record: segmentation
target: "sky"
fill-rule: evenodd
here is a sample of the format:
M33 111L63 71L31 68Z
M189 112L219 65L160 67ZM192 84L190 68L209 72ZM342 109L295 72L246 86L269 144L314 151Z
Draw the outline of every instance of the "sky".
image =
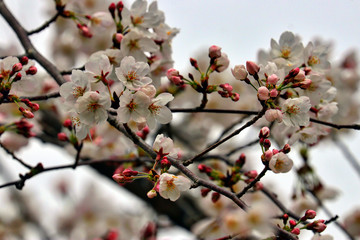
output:
M170 26L179 28L180 32L173 41L173 56L176 68L185 69L189 64L188 59L194 56L199 49L205 49L212 45L219 45L229 57L231 66L244 63L248 60L256 61L257 51L261 49L270 49L270 38L278 40L282 32L291 31L301 36L305 44L316 37L334 43L333 59L337 60L347 51L351 49L360 49L360 29L357 25L360 21L360 1L352 0L311 0L294 1L286 0L255 0L251 1L237 0L183 0L179 1L171 0L158 0L158 8L165 12L166 22ZM347 163L342 161L342 154L328 141L320 146L311 154L317 162L318 170L323 178L331 185L339 186L344 194L335 202L327 205L340 214L350 212L355 203L354 199L360 199L360 190L351 188L353 181L358 183L359 178ZM31 22L36 26L42 22L41 18L33 18L34 13L23 9L29 9L34 1L10 0L6 1L16 13L21 14L23 22ZM357 147L355 143L360 142L360 134L346 135L343 140L349 144L351 150ZM46 46L46 38L42 36L34 36L37 47ZM328 231L342 239L342 235L333 227ZM4 38L1 30L0 44L7 46ZM0 18L0 29L4 30L6 26ZM285 181L283 175L279 181ZM326 152L333 150L329 156ZM129 5L131 1L123 1ZM7 31L11 37L11 31ZM45 35L50 33L45 31Z

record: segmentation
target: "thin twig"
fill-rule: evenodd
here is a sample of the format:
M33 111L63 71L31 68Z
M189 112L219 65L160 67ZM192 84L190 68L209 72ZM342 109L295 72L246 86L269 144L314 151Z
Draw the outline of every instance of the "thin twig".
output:
M18 158L15 154L8 149L0 142L0 145L6 152L7 153L12 156L12 158L16 160L25 167L29 169L30 169L34 168L30 165L26 163L22 160Z
M248 190L255 186L256 183L260 181L261 178L265 176L266 172L270 169L268 168L270 167L266 166L264 168L258 176L244 188L241 192L237 194L237 197L240 198L247 193Z
M58 17L60 16L60 12L57 12L56 14L43 24L39 27L33 30L27 32L27 33L29 36L33 34L38 33L47 28L51 23L55 22Z
M245 129L251 126L252 125L259 119L263 116L266 110L266 108L263 108L263 110L259 112L258 113L256 116L246 123L240 128L231 133L230 135L226 137L207 148L203 151L199 153L193 157L183 162L184 166L187 166L194 162L196 159L204 155L217 147L223 143L227 141L240 133Z

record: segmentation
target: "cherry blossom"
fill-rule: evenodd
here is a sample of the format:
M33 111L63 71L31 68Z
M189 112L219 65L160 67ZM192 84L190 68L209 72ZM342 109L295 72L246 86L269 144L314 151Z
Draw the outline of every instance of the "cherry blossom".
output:
M90 92L86 92L83 96L78 99L77 104L77 108L79 116L82 122L89 125L96 124L106 121L107 117L107 111L110 107L111 106L111 102L109 97L107 94L95 92L96 91L88 91Z
M293 166L293 162L287 155L282 152L280 152L272 156L271 160L269 162L269 168L275 173L285 173L291 170L292 166Z
M117 110L117 117L120 122L125 123L130 122L128 121L132 120L136 122L142 122L146 121L146 118L150 113L148 108L150 104L150 100L148 96L144 93L140 91L139 91L135 93L134 94L129 91L124 91L123 95L121 95L120 100L120 106Z
M60 95L64 98L65 98L66 102L73 104L76 102L79 97L83 96L86 92L90 90L90 84L89 80L91 76L90 75L79 70L73 70L72 73L70 82L67 82L61 85L60 90Z
M189 189L191 185L191 181L188 179L182 176L176 176L172 174L164 173L160 175L159 184L159 192L160 196L166 199L170 199L172 201L176 201L180 196L180 191L184 191L189 190Z
M310 100L307 96L302 96L298 98L289 99L285 100L285 101L282 106L283 117L283 121L285 125L290 126L308 126L310 117L308 113L311 107Z
M161 94L156 97L156 98L152 99L152 102L149 107L150 113L148 117L147 118L147 122L150 128L153 129L155 128L155 120L162 124L164 124L169 123L172 119L172 114L168 107L164 106L174 98L171 93L161 93Z
M152 82L151 78L145 76L150 72L150 70L149 65L143 62L136 62L133 56L126 56L121 62L121 63L120 67L115 69L115 72L120 81L129 89L132 90L137 90L141 87L146 85Z

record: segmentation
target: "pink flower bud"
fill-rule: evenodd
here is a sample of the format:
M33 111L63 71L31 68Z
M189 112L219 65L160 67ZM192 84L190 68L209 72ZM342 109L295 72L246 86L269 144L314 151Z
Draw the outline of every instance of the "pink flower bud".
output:
M221 195L217 192L213 192L211 198L212 202L215 203L218 201Z
M271 143L269 139L265 139L263 142L263 145L265 149L269 149L271 145Z
M213 59L214 58L219 58L221 55L221 47L214 45L212 45L209 49L209 57Z
M19 107L19 110L25 118L29 118L29 119L34 117L34 114L28 109L24 109L23 107Z
M67 128L71 128L72 126L72 121L70 119L66 119L63 123L63 126Z
M294 228L291 232L292 234L299 235L300 233L300 229L298 228Z
M168 79L171 80L171 78L175 76L179 76L179 71L175 69L171 68L172 69L168 69L167 74L166 74Z
M235 164L235 165L241 167L245 164L246 160L246 156L243 152L236 161Z
M281 122L283 117L283 115L281 111L277 109L268 109L265 113L265 117L267 121L272 122L276 120L279 122Z
M230 92L234 89L233 88L230 84L226 83L224 84L220 84L219 86L225 90L225 91Z
M270 161L273 155L273 154L272 150L267 150L266 152L265 150L264 156L265 160Z
M39 108L39 104L35 103L30 103L29 106L30 107L32 111L38 111L40 107Z
M201 191L201 195L202 197L206 197L211 190L212 189L206 188L202 188Z
M244 65L236 65L232 70L231 68L232 73L235 78L235 79L240 80L245 80L247 78L248 72L246 70Z
M245 172L244 175L249 178L255 178L259 175L258 174L256 170L250 170L252 171Z
M198 166L198 170L201 172L206 173L211 173L212 169L204 164L199 164Z
M289 71L289 73L287 77L285 78L292 78L296 76L298 73L299 75L300 69L301 68L296 67L298 68L295 68Z
M239 100L240 97L238 93L232 93L232 95L230 96L233 102L234 101L235 102Z
M190 62L192 66L196 69L199 69L199 67L196 59L192 58L190 58Z
M258 92L257 94L259 99L262 100L268 100L270 98L269 93L269 89L264 86L260 86L262 87L259 87Z
M291 228L293 228L297 225L295 220L291 219L289 222Z
M58 140L63 141L68 141L68 137L67 136L64 132L60 132L60 134L59 132L57 136Z
M250 75L254 75L258 73L260 69L260 68L256 63L251 61L247 61L246 64L246 68L248 72Z
M302 70L300 70L296 76L293 78L297 81L303 81L305 78L305 72Z
M289 153L291 150L291 148L289 144L285 144L283 148L284 149L282 149L285 154Z
M222 72L227 69L227 68L229 65L229 60L227 54L223 53L222 53L220 57L216 58L215 57L214 64L212 65L214 69L214 70L218 72Z
M27 65L29 60L27 56L24 56L20 58L20 63L23 65Z
M278 95L279 93L280 92L275 89L271 89L270 92L270 97L272 98L276 98Z
M151 199L157 196L157 192L153 189L151 190L147 193L147 197Z
M262 128L259 133L259 138L268 138L270 135L270 130L269 128L265 126L265 127Z
M277 83L279 79L277 75L275 74L273 74L269 76L267 80L269 84L276 85L276 83Z
M25 71L27 75L35 75L37 72L37 68L35 66L31 66Z
M116 33L115 36L116 41L119 43L121 43L122 40L124 36L122 36L124 35L120 33Z
M138 171L135 171L129 168L127 169L125 169L121 174L126 177L129 177L138 175Z
M13 80L15 82L21 80L22 76L22 75L19 71L15 76Z
M254 185L254 190L257 191L259 191L263 189L264 187L263 183L261 182L256 182L255 187Z
M308 89L310 86L312 82L312 80L310 79L305 79L301 82L299 87L303 89Z
M13 73L17 72L22 70L22 64L21 63L17 63L13 65L12 70Z
M316 211L310 209L306 211L305 214L306 219L314 219L316 216Z

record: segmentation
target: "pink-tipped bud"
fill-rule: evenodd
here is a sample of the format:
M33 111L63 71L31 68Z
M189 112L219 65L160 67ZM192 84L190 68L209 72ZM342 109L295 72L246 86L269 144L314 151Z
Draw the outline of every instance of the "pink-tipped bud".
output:
M27 65L29 60L27 56L24 56L20 58L20 63L23 65Z
M259 138L268 138L270 135L270 130L269 128L265 126L265 127L262 128L259 133Z
M112 176L113 180L114 180L118 183L128 183L133 181L134 179L131 177L127 177L120 174L115 174Z
M164 168L168 168L166 169L170 168L171 164L171 163L165 155L161 161L161 167Z
M232 73L235 78L235 79L240 80L245 80L247 78L248 74L248 72L246 70L244 65L236 65L232 70L231 68Z
M254 187L252 188L256 191L259 191L264 189L264 186L262 182L256 182Z
M266 150L270 148L271 147L271 143L269 139L265 139L263 143L263 145Z
M295 220L291 219L289 222L291 228L294 228L297 224Z
M316 216L316 211L310 209L306 211L304 217L307 219L314 219Z
M312 82L312 80L310 79L305 79L300 83L299 87L303 89L307 89L311 86Z
M37 72L37 68L35 66L31 66L25 71L26 73L26 75L35 75Z
M274 156L275 155L280 152L276 149L273 149L272 151Z
M157 192L153 189L151 190L147 193L147 197L151 199L157 196Z
M267 109L265 113L265 117L267 121L272 122L276 120L279 122L281 122L283 118L283 115L281 111L277 109Z
M252 179L257 177L258 175L257 171L255 170L250 170L252 171L245 172L244 175L249 178L253 178Z
M270 92L270 97L272 98L276 98L278 96L279 92L279 91L275 89L271 89Z
M190 62L192 66L196 69L199 69L198 63L196 59L192 58L190 58Z
M19 107L19 110L25 118L30 118L28 119L34 118L34 114L28 109L24 109L23 107Z
M122 35L124 34L118 33L115 34L115 38L117 42L117 43L121 43L122 40L124 36Z
M79 30L81 35L85 37L90 38L92 37L92 32L91 34L90 30L87 25L83 24L79 24L81 23L77 24L77 26Z
M266 152L265 150L264 157L266 161L270 161L273 155L273 154L272 150L267 150Z
M111 14L114 19L115 17L116 4L113 2L109 5L108 9Z
M122 173L123 176L128 177L134 176L138 175L138 171L135 171L129 168L127 169L125 169Z
M212 45L209 49L209 56L211 59L215 58L219 58L221 55L221 47L214 45Z
M212 66L213 69L218 72L222 72L227 69L227 66L228 68L230 62L227 55L228 54L222 53L220 57L214 59L214 64Z
M297 75L299 74L300 70L300 68L296 67L298 68L295 68L289 71L289 74L285 77L288 78L293 78Z
M209 174L207 173L211 173L212 169L204 164L200 164L198 166L198 170L201 172Z
M305 78L305 72L303 70L299 70L298 74L294 77L294 80L299 81L303 81Z
M63 141L68 141L69 140L66 134L67 133L61 132L60 133L59 132L57 136L58 140Z
M291 150L291 146L289 144L285 144L282 150L285 154L289 153Z
M290 232L295 235L299 235L300 233L300 229L299 228L295 228Z
M269 93L269 89L264 86L262 86L258 88L258 92L257 95L259 99L265 101L269 99L270 98Z
M279 79L277 75L275 74L273 74L269 76L267 80L268 82L268 84L276 85Z
M116 7L120 13L121 11L122 13L122 11L124 7L124 5L122 1L119 1L116 6Z
M241 154L237 160L236 159L235 166L241 167L240 168L245 164L246 160L246 155L243 153L241 153Z
M226 83L224 84L220 84L219 86L224 89L224 90L228 92L232 92L233 88L230 84Z
M240 97L238 93L232 93L231 97L230 95L232 101L237 102L238 101Z
M206 197L211 190L212 189L206 188L202 188L201 191L201 195L202 197Z
M21 63L17 63L13 65L12 70L13 73L17 72L22 70L22 64Z
M21 80L22 76L22 75L19 71L15 76L13 80L15 82Z
M63 123L63 126L70 129L72 128L72 121L70 119L66 119Z
M218 201L221 195L217 192L213 192L211 198L212 202L215 203Z
M260 69L260 68L256 63L251 61L247 61L246 64L246 68L248 72L250 75L254 75L258 73Z

